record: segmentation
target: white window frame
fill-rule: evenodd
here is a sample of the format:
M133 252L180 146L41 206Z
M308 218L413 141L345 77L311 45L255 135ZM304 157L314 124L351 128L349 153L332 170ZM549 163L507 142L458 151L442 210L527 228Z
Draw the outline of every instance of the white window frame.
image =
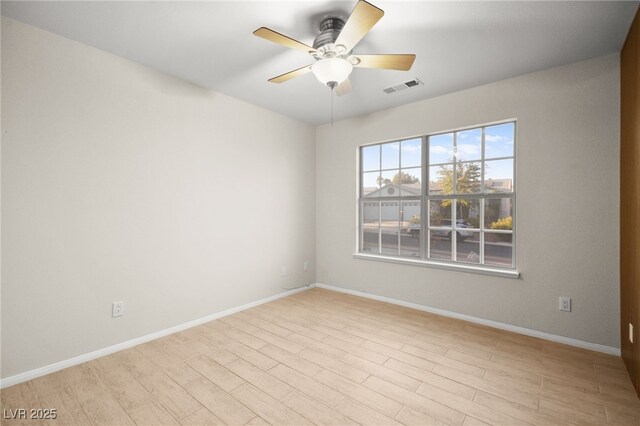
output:
M357 251L353 256L358 259L371 260L445 269L516 278L520 275L516 268L516 226L517 220L516 205L517 181L516 177L517 139L518 128L517 119L512 118L504 120L431 133L424 135L364 144L357 147L357 183ZM420 138L422 151L421 169L421 195L417 197L363 197L363 166L362 149L366 147L404 141ZM429 165L429 137L444 134L453 133L453 146L456 147L457 132L466 131L480 128L482 132L481 149L481 159L469 162L481 162L481 192L476 194L455 194L429 195L429 168L438 164ZM380 240L382 236L381 226L382 216L380 216L378 253L363 252L363 206L365 202L379 202L390 201L397 202L400 209L403 201L414 201L418 199L421 203L420 244L420 258L395 255L381 254ZM468 231L479 233L480 265L456 261L457 238L451 238L451 246L452 256L451 260L438 260L428 257L430 252L430 233L432 229L444 229L430 226L430 201L451 198L451 228L446 229L451 231L451 236L456 235L456 203L458 199L479 199L479 227ZM485 159L485 128L506 123L514 123L514 149L512 157L500 157ZM484 193L484 177L485 161L493 161L503 159L513 159L513 173L512 192L502 193ZM504 233L512 235L512 267L484 265L485 232L496 234ZM511 199L513 225L511 231L503 230L487 230L484 225L485 199L506 198ZM456 162L454 158L453 164L453 181L456 182ZM398 170L402 171L401 150ZM398 251L401 247L400 241L402 232L399 232ZM382 152L379 160L382 164Z

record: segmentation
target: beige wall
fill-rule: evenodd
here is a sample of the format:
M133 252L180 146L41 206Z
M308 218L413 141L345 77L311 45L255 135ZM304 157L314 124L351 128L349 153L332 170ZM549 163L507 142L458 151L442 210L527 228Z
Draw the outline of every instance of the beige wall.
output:
M487 85L320 127L316 131L317 282L389 297L617 348L619 344L618 200L619 177L619 55L613 55L527 75ZM522 277L518 280L356 259L351 256L356 250L357 145L509 119L518 118L517 151L517 265ZM558 312L558 296L572 297L573 313Z
M282 287L312 283L315 275L314 128L274 113L192 85L115 56L2 17L2 364L4 378L282 292ZM111 319L111 302L124 300L126 316ZM303 261L311 260L311 271L303 272ZM281 266L288 266L289 276L281 279Z

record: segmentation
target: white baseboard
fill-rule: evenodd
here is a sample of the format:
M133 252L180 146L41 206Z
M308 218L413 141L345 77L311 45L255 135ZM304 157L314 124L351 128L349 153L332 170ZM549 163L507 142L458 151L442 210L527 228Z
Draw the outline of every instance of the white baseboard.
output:
M431 313L462 320L512 332L581 348L613 355L621 356L621 352L619 348L588 342L544 332L508 324L467 315L428 306L363 292L320 283L316 283L315 287L321 288L393 304Z
M0 389L21 383L76 365L129 348L162 337L211 321L266 303L304 291L314 287L314 284L299 288L293 289L265 298L236 307L219 312L149 334L81 355L22 373L0 380Z

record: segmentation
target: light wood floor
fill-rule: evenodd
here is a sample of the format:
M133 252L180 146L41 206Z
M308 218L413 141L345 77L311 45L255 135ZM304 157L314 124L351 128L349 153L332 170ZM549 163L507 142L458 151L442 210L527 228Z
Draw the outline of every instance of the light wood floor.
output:
M436 424L471 425L640 424L640 400L635 395L620 358L519 335L391 305L319 289L313 289L102 358L2 390L2 408L57 408L59 424L202 424L299 425L314 424L419 425Z

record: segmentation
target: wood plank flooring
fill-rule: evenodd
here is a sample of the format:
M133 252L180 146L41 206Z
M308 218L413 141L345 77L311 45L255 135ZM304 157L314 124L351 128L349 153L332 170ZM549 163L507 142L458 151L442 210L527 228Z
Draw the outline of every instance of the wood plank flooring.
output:
M57 408L58 418L44 423L89 425L216 425L221 424L244 425L442 425L640 425L640 404L620 358L370 300L314 288L301 293L2 390L0 404L4 415L8 409ZM22 424L30 421L4 419L1 424Z

